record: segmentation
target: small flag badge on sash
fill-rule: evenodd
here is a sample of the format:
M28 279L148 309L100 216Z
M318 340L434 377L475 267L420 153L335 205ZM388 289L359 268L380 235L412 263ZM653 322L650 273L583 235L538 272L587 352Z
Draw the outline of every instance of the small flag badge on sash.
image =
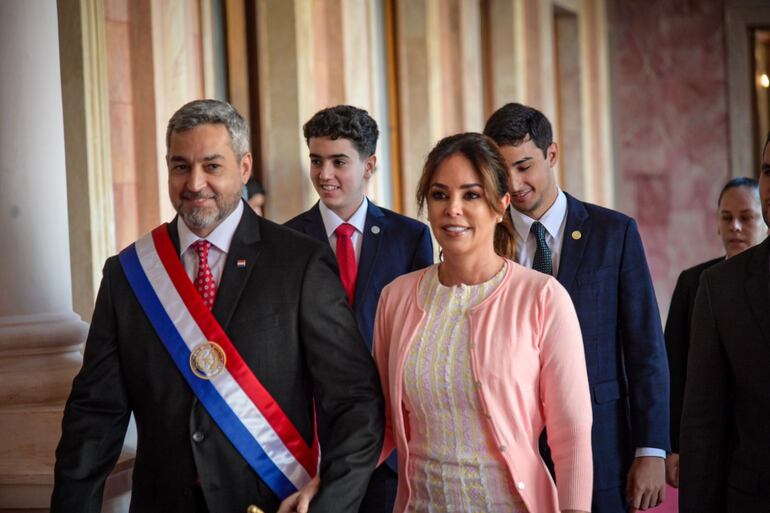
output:
M236 266L239 268L245 268L246 266L246 260L244 259L238 259L236 262Z

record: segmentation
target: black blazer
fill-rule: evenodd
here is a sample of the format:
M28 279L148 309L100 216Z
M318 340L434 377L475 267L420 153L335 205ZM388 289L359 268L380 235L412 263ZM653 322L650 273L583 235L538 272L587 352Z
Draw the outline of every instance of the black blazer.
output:
M679 453L679 444L680 424L686 377L686 370L690 336L690 327L697 289L702 272L711 267L725 261L723 256L697 265L683 271L678 278L672 297L664 332L669 365L670 379L670 428L672 453Z
M380 452L384 427L384 406L376 368L361 339L335 270L336 266L330 247L257 216L246 207L228 253L213 313L247 363L309 444L313 437L313 396L319 398L331 424L331 436L323 451L321 467L322 488L313 504L313 512L356 511ZM56 452L55 481L51 512L100 512L104 481L119 455L130 414L134 412L139 432L130 511L139 512L193 511L192 490L198 476L211 513L243 512L253 503L267 512L276 510L280 502L233 447L194 396L143 313L115 256L106 262L80 373L76 376L64 413L62 437ZM178 249L176 222L170 223L168 232ZM243 269L235 264L242 258L248 264Z
M696 298L692 327L680 440L680 513L752 512L768 511L770 504L770 367L770 238L762 243L704 272Z

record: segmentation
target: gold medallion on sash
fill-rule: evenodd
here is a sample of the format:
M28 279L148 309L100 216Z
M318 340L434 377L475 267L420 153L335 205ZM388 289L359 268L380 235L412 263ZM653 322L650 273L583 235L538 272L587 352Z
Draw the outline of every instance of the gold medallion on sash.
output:
M212 341L207 341L194 347L190 355L190 369L197 378L209 380L220 374L225 369L226 361L226 355L221 346Z

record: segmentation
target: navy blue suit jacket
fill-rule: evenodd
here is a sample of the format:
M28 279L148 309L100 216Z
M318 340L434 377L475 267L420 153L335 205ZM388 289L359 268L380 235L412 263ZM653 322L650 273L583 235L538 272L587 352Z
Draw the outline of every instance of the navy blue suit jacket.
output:
M594 497L592 511L596 513L618 513L627 511L623 497L628 469L638 447L660 448L669 451L669 373L659 311L642 243L635 221L624 214L578 200L567 194L568 210L557 279L567 289L574 303L582 330L593 409Z
M428 227L423 223L377 206L369 199L358 270L353 308L358 327L370 352L372 348L374 319L381 290L396 278L404 274L427 267L433 263L432 241ZM304 233L318 240L328 243L328 239L317 202L312 208L285 223L289 227Z

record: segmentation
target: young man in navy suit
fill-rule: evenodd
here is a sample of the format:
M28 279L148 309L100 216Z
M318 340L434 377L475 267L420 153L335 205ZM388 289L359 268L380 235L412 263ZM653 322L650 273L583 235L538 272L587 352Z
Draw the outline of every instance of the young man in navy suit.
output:
M322 241L328 241L337 256L341 277L362 336L370 352L372 347L374 317L381 290L398 276L426 267L433 263L432 243L428 227L423 223L377 206L365 196L365 188L376 167L375 151L378 135L377 123L363 110L349 105L340 105L319 111L302 128L309 148L310 177L320 199L311 209L288 221L286 225ZM397 482L395 459L393 457L375 470L360 509L361 513L391 513L395 499ZM320 438L325 439L322 424Z
M669 448L669 375L659 312L641 240L634 220L621 213L583 202L561 191L557 185L553 169L558 159L558 146L553 140L550 122L540 111L520 104L510 103L497 110L487 122L484 133L496 141L509 167L509 188L511 196L511 214L517 233L517 260L522 264L555 276L571 295L581 325L593 405L594 513L622 513L654 507L663 500L665 475L664 459ZM541 449L547 459L547 447L543 443Z

